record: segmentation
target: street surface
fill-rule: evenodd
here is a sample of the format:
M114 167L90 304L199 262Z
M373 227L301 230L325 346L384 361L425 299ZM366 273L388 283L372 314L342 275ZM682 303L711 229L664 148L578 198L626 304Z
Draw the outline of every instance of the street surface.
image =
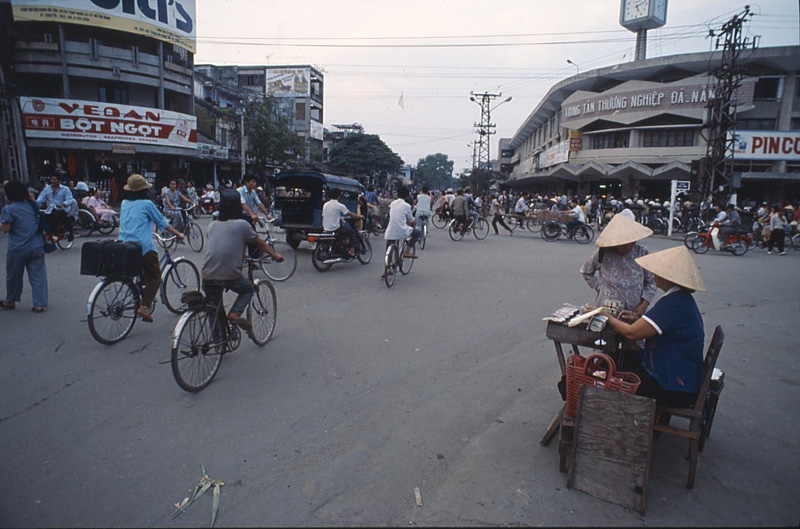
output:
M0 527L108 526L209 527L212 501L210 490L174 521L174 506L199 482L201 462L212 478L224 480L216 526L588 525L593 526L797 526L799 520L800 470L800 324L800 251L781 258L756 249L742 257L715 253L695 257L709 290L695 295L705 319L707 342L715 325L722 325L727 336L717 365L727 374L711 437L700 455L695 490L686 490L688 442L667 435L655 440L644 516L565 487L568 475L558 472L557 442L543 448L538 441L561 401L555 386L560 371L542 319L567 301L577 305L595 301L578 271L595 247L562 240L551 244L528 232L452 242L444 231L432 228L432 238L411 272L388 290L380 279L383 241L373 238L375 255L371 264L336 265L326 274L313 270L306 242L298 253L298 270L288 282L276 284L279 318L272 342L259 349L244 337L240 350L226 357L214 382L199 394L187 394L176 385L169 366L170 337L177 318L159 304L153 325L139 321L128 338L111 348L94 342L85 323L85 304L96 278L79 276L80 238L73 249L47 255L51 308L42 315L31 314L28 283L16 311L0 312L0 477ZM681 242L652 237L643 242L653 252ZM186 246L174 253L203 261ZM4 263L7 238L0 235L0 259Z

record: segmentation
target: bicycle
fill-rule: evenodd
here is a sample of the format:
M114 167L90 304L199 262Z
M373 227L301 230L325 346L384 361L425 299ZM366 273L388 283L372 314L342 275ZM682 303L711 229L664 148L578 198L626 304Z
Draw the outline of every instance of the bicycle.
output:
M194 221L192 213L196 207L196 203L186 208L182 208L181 211L183 226L182 233L184 233L185 237L193 251L200 253L202 251L204 244L204 238L202 230Z
M141 275L134 278L126 277L104 277L96 284L87 301L87 319L90 333L95 340L106 345L112 345L124 339L131 331L137 319L137 310L141 303L144 288ZM177 314L184 313L187 307L180 299L184 291L198 290L200 285L200 275L196 266L189 259L182 257L173 259L168 251L175 243L176 236L166 238L154 232L158 243L165 249L159 261L162 272L160 292L161 300L170 312ZM150 308L151 312L155 309L155 299Z
M240 327L228 321L223 296L223 286L209 282L204 285L211 290L207 297L198 291L186 294L184 298L189 305L189 310L182 315L173 332L171 347L171 365L174 378L180 387L187 392L198 392L210 384L219 370L224 355L237 349L241 343L241 332ZM274 288L268 280L254 279L254 268L260 268L259 258L247 258L248 278L254 288L254 294L247 308L247 319L250 324L246 331L250 339L258 346L264 346L271 338L276 324L277 302Z
M453 219L450 221L448 230L451 239L455 241L459 241L463 239L466 233L472 232L472 233L476 239L481 240L485 239L488 236L490 228L488 222L485 218L480 217L475 221L469 220L466 226L461 226L457 219Z
M440 207L433 216L431 220L433 225L438 229L444 229L452 219L452 217L448 210L442 210Z
M390 240L385 251L384 260L385 267L384 270L384 282L389 289L393 286L398 271L403 275L408 275L412 268L415 259L405 257L407 251L409 238L400 240Z
M429 215L420 215L419 217L421 233L420 244L420 249L423 250L425 249L428 232L428 225Z
M573 239L580 244L586 244L590 242L594 239L595 233L593 228L587 224L580 224L574 228L572 236L567 233L567 225L561 221L548 220L544 222L541 232L542 238L549 242L553 242L557 240L563 235Z
M259 215L259 221L256 223L255 230L273 250L284 258L283 262L278 262L265 253L259 261L261 270L266 276L274 281L281 282L286 280L293 276L297 266L297 259L296 252L292 246L286 242L278 240L272 237L270 227L277 219L275 218L265 218Z
M75 221L73 229L75 237L89 237L95 231L103 235L110 235L119 225L119 215L115 213L110 223L99 221L96 217L93 212L87 209L81 208L78 212L78 217Z

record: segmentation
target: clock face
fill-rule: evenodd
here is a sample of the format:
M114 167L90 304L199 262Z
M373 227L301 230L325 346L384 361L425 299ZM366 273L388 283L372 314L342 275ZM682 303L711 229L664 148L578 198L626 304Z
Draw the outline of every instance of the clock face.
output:
M622 11L622 21L625 22L647 17L649 13L649 6L650 0L623 0Z

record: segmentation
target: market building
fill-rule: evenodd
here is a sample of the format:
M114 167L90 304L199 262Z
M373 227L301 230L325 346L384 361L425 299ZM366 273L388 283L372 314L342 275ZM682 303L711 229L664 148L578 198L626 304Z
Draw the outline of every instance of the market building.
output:
M172 2L100 2L89 0L10 0L1 4L4 38L11 46L3 56L4 94L13 91L25 140L31 181L50 175L60 169L68 172L72 180L86 179L101 186L120 187L130 172L142 173L149 181L159 184L176 175L184 174L197 151L196 123L193 93L193 56L196 46L195 0L176 0Z
M713 96L713 77L708 73L720 64L720 52L705 52L645 59L580 73L555 84L504 147L513 150L509 185L515 188L583 195L594 193L662 199L669 196L669 183L671 179L696 181L697 161L707 153L708 99ZM800 45L754 49L741 54L740 61L744 76L736 95L737 119L733 174L734 190L741 199L778 201L800 198L800 84L796 81L800 62Z

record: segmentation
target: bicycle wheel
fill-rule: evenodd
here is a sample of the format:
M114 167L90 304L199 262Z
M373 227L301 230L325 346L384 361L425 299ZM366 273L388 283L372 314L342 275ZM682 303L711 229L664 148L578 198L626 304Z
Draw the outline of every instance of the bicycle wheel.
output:
M556 240L560 237L561 233L561 227L557 222L548 221L543 224L541 232L541 236L548 242L552 242Z
M533 233L537 233L541 232L542 228L542 221L538 218L535 217L528 219L527 225L527 229Z
M483 218L478 218L477 222L473 227L473 234L476 239L481 240L485 239L488 236L490 228L487 220Z
M393 286L397 273L398 263L397 246L392 243L386 250L384 261L385 270L384 271L384 280L387 287L390 288Z
M455 227L457 223L455 221L451 221L448 229L450 238L455 241L459 241L463 239L464 235L464 231Z
M703 254L708 251L709 247L705 245L705 239L696 234L694 234L693 238L690 239L688 235L687 236L688 245L691 250L698 254Z
M367 264L371 261L373 253L372 247L370 242L368 238L365 236L361 238L361 243L363 246L363 251L357 251L356 255L359 262L363 265Z
M114 219L111 223L96 223L94 228L100 233L104 235L108 235L112 233L117 226L116 217Z
M295 250L286 242L274 240L268 243L274 252L284 257L283 262L278 262L270 258L266 258L261 261L261 269L267 277L275 281L284 281L290 278L296 270L297 264L297 256Z
M188 225L186 232L186 237L188 240L189 246L196 252L201 252L203 248L204 244L204 237L201 228L197 225L192 222Z
M590 226L586 225L582 225L575 228L574 239L580 244L586 244L592 241L594 237L594 230Z
M189 260L185 258L179 258L166 268L162 279L161 292L162 301L169 311L175 314L180 314L186 311L187 307L181 301L182 294L185 292L200 290L200 276L197 267Z
M447 219L441 214L439 213L435 213L432 218L432 222L433 224L436 228L441 229L445 227L447 223Z
M75 237L88 237L93 231L95 224L95 217L91 212L81 209L78 214L78 218L75 223L74 228Z
M65 233L57 239L56 243L59 248L65 250L72 248L74 241L74 231L71 239L66 230Z
M403 275L407 275L411 270L413 266L415 259L405 257L406 252L408 251L408 247L405 241L402 243L402 247L398 256L399 260L399 267L400 271Z
M514 231L520 225L519 220L516 216L512 215L510 215L505 217L506 224L507 224L512 231Z
M139 299L136 288L130 280L124 279L112 279L106 278L96 285L89 297L87 305L88 326L92 337L100 343L107 345L115 344L125 338L131 332L136 320L136 310L139 303Z
M176 326L173 335L171 351L171 365L174 378L180 387L187 392L198 392L209 384L218 372L226 346L227 331L224 324L218 316L217 310L209 306L187 312L183 315Z
M258 345L263 346L270 340L275 328L277 312L277 300L274 288L270 282L265 280L256 280L254 284L255 292L247 308L247 317L251 324L251 328L247 332L252 341Z

